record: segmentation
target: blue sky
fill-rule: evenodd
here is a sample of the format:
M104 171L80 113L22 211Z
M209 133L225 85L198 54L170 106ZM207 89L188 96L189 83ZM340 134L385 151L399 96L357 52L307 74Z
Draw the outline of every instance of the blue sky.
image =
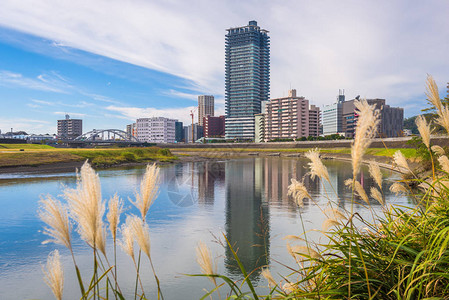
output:
M226 28L245 25L249 20L256 19L261 27L271 31L271 94L273 98L286 95L290 86L320 107L335 101L339 89L345 89L348 100L358 95L369 98L386 98L389 105L405 107L405 116L415 115L426 105L424 84L427 73L434 76L444 98L449 75L449 3L443 0L411 1L291 1L276 0L270 1L180 1L149 1L143 0L113 1L1 0L0 5L0 124L1 131L22 130L32 133L56 133L56 119L63 117L65 113L84 119L84 130L107 128L122 129L138 117L163 116L189 122L189 111L196 104L197 94L215 94L217 114L224 113L224 36Z

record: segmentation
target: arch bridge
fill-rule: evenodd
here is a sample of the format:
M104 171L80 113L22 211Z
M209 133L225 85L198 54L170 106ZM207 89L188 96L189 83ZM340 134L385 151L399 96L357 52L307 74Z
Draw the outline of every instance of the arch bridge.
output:
M141 143L137 138L131 135L124 131L117 129L95 129L85 133L77 137L74 141L80 142L97 143Z

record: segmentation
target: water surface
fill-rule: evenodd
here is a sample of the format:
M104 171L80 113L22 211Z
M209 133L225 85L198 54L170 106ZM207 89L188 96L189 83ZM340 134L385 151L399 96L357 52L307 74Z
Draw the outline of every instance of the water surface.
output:
M199 240L206 243L215 255L219 272L237 280L241 278L229 247L224 246L223 233L234 246L247 270L253 270L267 264L272 266L272 272L277 279L291 273L280 264L294 265L294 260L287 254L285 236L304 232L299 216L301 212L306 230L320 229L325 218L320 209L326 208L331 198L334 206L349 210L351 194L344 186L344 180L352 176L350 163L336 161L326 161L332 185L305 177L304 181L315 202L306 201L301 209L287 195L287 188L292 178L301 179L307 172L307 161L296 158L268 157L257 157L222 161L184 162L163 166L161 170L162 182L159 196L149 211L147 220L150 227L152 257L166 299L197 299L204 295L203 288L212 289L211 283L205 278L189 277L184 274L199 274L200 270L196 262L195 249ZM43 283L41 267L46 261L48 253L57 248L62 253L66 281L64 292L64 299L79 299L79 292L69 252L62 246L42 243L47 237L40 232L44 226L37 216L39 198L48 194L55 196L61 195L63 187L75 187L76 178L74 173L53 174L0 174L0 299L51 299L52 295L49 288ZM102 187L103 198L108 199L116 193L125 200L126 214L139 214L128 200L138 187L144 171L143 167L110 169L99 171ZM124 294L131 295L134 288L135 272L130 258L118 249L119 280ZM92 252L74 232L74 245L77 261L86 281L90 278L92 270ZM412 205L407 197L395 197L388 192L388 185L399 175L383 170L386 202L404 205ZM142 276L147 294L153 299L155 294L155 284L147 261L143 260ZM264 291L267 284L260 276L260 270L256 270L251 277L259 290ZM367 190L374 184L364 167L362 182ZM355 210L368 218L372 214L363 205L355 204ZM112 241L108 240L108 255L112 260L113 254ZM308 236L318 242L323 236L315 232ZM381 212L381 206L373 201L374 212Z

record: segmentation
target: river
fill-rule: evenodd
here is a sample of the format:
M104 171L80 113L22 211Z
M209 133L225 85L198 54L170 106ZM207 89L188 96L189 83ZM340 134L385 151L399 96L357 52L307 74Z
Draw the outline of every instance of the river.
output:
M277 281L291 272L281 264L294 266L294 261L287 253L285 236L304 232L298 214L302 214L306 230L321 229L325 218L320 209L326 207L329 198L341 208L350 208L351 191L344 187L344 180L351 177L351 165L346 162L331 160L325 161L332 184L322 184L319 179L313 180L306 178L305 183L316 204L307 200L301 209L286 195L291 178L302 178L307 172L307 161L299 158L267 157L252 157L219 161L183 162L162 166L160 194L149 211L148 222L150 229L152 258L166 299L197 299L205 294L204 289L211 289L212 285L206 278L190 277L185 274L200 274L200 269L196 262L195 248L200 239L210 247L218 265L218 271L236 280L241 278L229 248L222 245L224 233L238 251L240 258L248 271L269 264ZM49 253L54 249L59 249L65 270L64 299L77 299L80 295L70 255L66 248L53 244L41 244L47 237L41 232L44 225L37 216L39 198L49 194L55 196L61 195L63 187L75 187L76 178L74 173L40 174L0 174L0 299L53 299L51 292L43 280L42 268ZM128 200L138 187L144 171L144 167L99 170L103 198L108 199L116 192L125 202L126 214L138 213ZM126 295L131 295L134 288L135 272L131 260L119 248L117 260L120 286ZM74 245L75 255L85 281L90 280L92 269L92 250L82 242L74 231ZM385 202L409 206L413 204L408 198L394 196L387 191L392 180L399 178L398 174L383 169ZM143 261L142 278L148 298L155 299L155 284L147 261ZM260 271L254 271L251 278L259 291L266 291L267 282L260 275ZM374 184L365 165L363 171L363 185L367 188ZM355 210L368 218L372 214L362 205L355 204ZM318 232L312 232L309 237L319 242L322 237ZM374 212L379 213L382 207L372 199ZM112 258L112 241L108 239L108 255Z

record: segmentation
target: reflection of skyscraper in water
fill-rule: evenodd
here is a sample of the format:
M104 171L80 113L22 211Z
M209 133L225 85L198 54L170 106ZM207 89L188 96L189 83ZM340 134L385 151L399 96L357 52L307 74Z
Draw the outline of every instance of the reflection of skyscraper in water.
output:
M214 203L216 182L224 181L225 175L225 166L223 162L212 162L206 161L198 164L198 203L202 204L211 205Z
M259 160L251 159L249 160L230 161L226 162L226 235L248 273L264 265L268 264L269 254L269 213L268 206L262 203L262 189L260 189L260 182L261 178L255 176L256 165L258 170L263 167ZM227 248L225 261L228 272L232 275L236 276L241 275L239 268L228 246ZM261 270L259 269L251 274L253 280L257 280Z
M291 179L293 178L299 181L304 180L304 183L308 190L315 190L319 184L319 179L311 180L309 176L305 176L308 170L304 166L304 160L273 157L267 157L263 159L264 166L263 170L264 174L264 195L270 203L276 203L289 206L292 210L296 210L296 205L293 201L289 200L288 193L288 187L291 183ZM304 204L308 204L306 200Z

